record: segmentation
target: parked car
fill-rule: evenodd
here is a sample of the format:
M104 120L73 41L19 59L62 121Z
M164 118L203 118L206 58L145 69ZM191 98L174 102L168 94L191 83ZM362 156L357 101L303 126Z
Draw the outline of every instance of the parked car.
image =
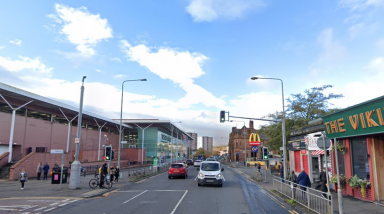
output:
M185 162L187 162L187 165L194 165L193 160L191 159L189 159Z
M185 179L186 178L188 173L187 169L184 164L185 163L175 163L171 165L168 171L168 178L170 179L174 177L181 177Z
M202 161L200 160L195 160L194 163L194 167L200 167Z
M224 171L224 168L221 168L221 166L220 162L214 161L204 161L206 162L202 162L199 170L198 177L198 186L209 184L212 184L217 185L222 188L223 182L223 176L222 171Z

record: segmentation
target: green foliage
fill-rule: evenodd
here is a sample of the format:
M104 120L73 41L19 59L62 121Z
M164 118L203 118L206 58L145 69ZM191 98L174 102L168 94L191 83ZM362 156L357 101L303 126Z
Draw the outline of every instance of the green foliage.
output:
M199 148L196 152L196 156L201 155L205 156L204 157L205 160L207 158L213 155L211 153L207 151L202 148Z
M353 189L358 186L359 186L361 181L363 180L359 178L358 179L357 175L354 175L354 176L348 179L348 183L351 187Z

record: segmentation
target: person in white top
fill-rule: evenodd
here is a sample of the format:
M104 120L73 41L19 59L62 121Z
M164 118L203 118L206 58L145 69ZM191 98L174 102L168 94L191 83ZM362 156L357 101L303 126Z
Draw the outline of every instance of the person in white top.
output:
M24 167L19 175L19 180L21 184L21 190L25 189L24 188L24 184L27 180L28 176L28 174L25 170Z

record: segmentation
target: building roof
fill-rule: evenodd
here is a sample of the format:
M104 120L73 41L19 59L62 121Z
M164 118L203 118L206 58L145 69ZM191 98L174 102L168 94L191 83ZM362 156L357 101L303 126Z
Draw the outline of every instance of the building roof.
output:
M28 102L33 101L33 102L24 107L28 109L28 106L34 106L38 107L42 109L53 109L58 110L59 108L67 115L78 115L79 109L75 107L68 105L52 99L35 94L15 87L5 84L0 82L0 93L8 102L13 103L12 107L16 107L23 105ZM98 120L99 124L104 122L115 124L120 124L115 121L95 114L87 111L83 110L82 114L83 120L89 120L94 121L94 119ZM131 126L127 125L122 125L127 128L132 128ZM1 97L0 98L0 102L5 102ZM16 102L18 106L14 106Z
M156 124L168 130L171 130L173 126L174 128L173 133L181 132L189 138L189 140L194 140L194 138L192 137L186 132L182 130L169 120L148 119L122 119L122 123L124 124L128 124L130 126L135 127L140 126L141 128L149 126L151 124ZM120 119L114 119L114 121L120 121Z

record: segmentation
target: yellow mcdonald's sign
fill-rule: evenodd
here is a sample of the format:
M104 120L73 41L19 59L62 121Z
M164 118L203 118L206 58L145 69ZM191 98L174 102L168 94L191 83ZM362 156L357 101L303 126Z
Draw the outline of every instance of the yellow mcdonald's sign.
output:
M252 146L260 146L261 142L260 140L260 136L259 135L255 133L251 133L250 137L249 138L249 145Z

